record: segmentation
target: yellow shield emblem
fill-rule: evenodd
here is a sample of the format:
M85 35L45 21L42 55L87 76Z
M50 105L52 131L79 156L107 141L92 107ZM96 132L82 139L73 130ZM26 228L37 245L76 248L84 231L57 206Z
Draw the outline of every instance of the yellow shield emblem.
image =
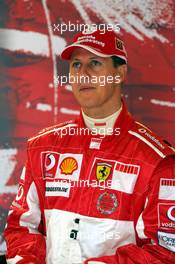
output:
M104 162L99 162L98 164L97 162L96 175L97 179L100 181L105 181L109 176L111 171L112 165Z

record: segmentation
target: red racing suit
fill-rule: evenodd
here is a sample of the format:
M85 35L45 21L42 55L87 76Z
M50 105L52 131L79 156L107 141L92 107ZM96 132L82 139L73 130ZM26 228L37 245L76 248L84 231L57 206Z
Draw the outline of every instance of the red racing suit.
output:
M168 264L175 263L175 154L174 149L170 147L146 127L136 122L128 112L125 105L115 124L112 135L104 136L97 135L85 127L81 114L77 120L58 125L44 130L28 141L28 158L21 176L18 193L10 209L5 232L5 237L7 244L7 263L11 263L66 264L99 263L132 264L159 263Z

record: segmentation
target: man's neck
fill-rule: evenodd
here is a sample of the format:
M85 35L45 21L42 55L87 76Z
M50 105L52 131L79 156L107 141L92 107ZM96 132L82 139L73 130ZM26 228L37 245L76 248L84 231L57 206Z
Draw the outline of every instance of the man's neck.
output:
M82 108L82 112L86 114L86 116L90 117L91 118L98 119L102 119L110 116L115 113L120 109L122 105L121 101L116 104L113 104L113 105L107 108L106 106L105 109L101 108Z
M88 116L82 111L83 118L86 126L87 127L92 130L93 129L95 129L99 135L102 131L102 133L107 135L112 134L112 130L114 126L115 122L119 115L122 109L122 105L119 109L114 113L113 114L103 118L93 118Z

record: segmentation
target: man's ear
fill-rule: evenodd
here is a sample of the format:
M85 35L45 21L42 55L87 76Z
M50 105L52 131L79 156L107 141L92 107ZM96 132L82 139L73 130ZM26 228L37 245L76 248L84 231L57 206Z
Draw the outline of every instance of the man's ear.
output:
M117 73L120 77L120 82L123 83L126 77L127 73L127 65L125 64L121 65L120 64L117 68Z

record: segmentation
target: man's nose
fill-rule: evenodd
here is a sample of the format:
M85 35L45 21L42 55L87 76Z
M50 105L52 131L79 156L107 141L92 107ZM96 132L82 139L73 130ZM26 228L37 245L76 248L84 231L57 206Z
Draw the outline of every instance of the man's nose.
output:
M90 78L91 74L90 69L89 70L89 65L87 64L83 64L80 71L80 74L84 76L89 76Z

